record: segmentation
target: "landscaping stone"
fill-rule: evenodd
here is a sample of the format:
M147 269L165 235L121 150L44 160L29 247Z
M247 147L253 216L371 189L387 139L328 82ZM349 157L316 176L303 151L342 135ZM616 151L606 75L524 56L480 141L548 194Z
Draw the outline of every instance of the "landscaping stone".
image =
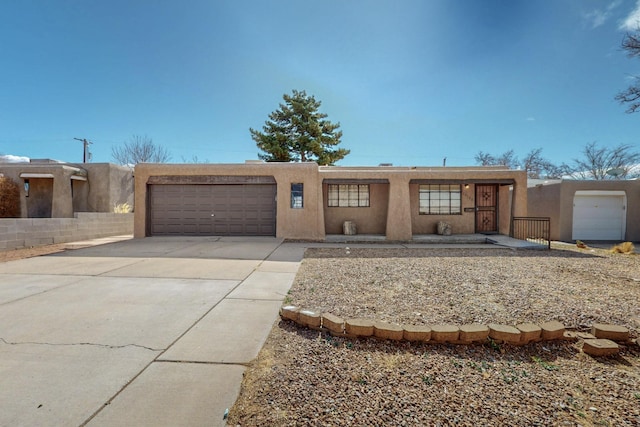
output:
M410 341L429 341L431 338L431 328L427 326L405 325L403 327L403 339Z
M515 326L521 333L521 343L525 344L539 340L540 340L542 329L538 325L531 323L523 323Z
M490 330L489 333L489 337L495 340L500 340L512 344L516 344L520 342L521 338L521 334L520 330L512 326L507 325L495 324L489 324L488 326Z
M564 325L560 322L556 321L550 321L544 323L540 325L541 329L541 336L543 340L553 340L562 339L564 336L565 329Z
M349 335L365 337L372 336L374 331L374 323L372 320L363 318L356 318L354 319L347 319L345 322L345 333Z
M439 221L437 224L437 234L440 235L450 236L452 233L452 228L450 224L443 221Z
M298 322L298 314L301 308L296 306L290 305L286 306L282 306L280 310L280 314L281 318Z
M374 336L381 339L399 340L403 340L403 328L398 325L378 321L374 323Z
M308 327L316 329L320 328L321 324L321 317L320 313L310 310L305 309L298 312L298 318L297 322Z
M584 341L583 350L584 353L594 356L606 356L616 354L619 352L619 346L614 342L610 340L606 339L588 339Z
M489 330L488 326L480 324L468 324L466 325L461 325L459 328L460 331L459 336L459 341L464 342L477 342L486 340L489 335Z
M459 340L459 327L455 325L442 324L440 325L431 325L431 340L438 342L453 342Z
M607 324L594 324L592 327L592 334L597 338L606 339L614 341L627 341L629 338L629 330L622 326Z
M564 339L572 341L582 340L589 339L595 339L596 337L590 333L577 331L565 331L563 337Z
M322 326L327 329L331 332L336 334L340 334L344 333L344 319L341 318L330 313L322 313Z

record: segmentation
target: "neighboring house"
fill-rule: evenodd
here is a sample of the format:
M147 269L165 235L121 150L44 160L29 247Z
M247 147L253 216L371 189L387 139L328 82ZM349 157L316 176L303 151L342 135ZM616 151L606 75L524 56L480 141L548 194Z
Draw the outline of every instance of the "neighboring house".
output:
M133 207L133 176L131 168L105 163L91 163L75 164L63 163L46 159L40 160L33 159L27 163L0 163L0 174L17 182L20 189L21 218L72 218L76 212L113 212L115 205L127 203Z
M528 216L550 217L550 236L552 240L567 241L579 240L624 241L640 241L640 180L529 180L528 197Z
M454 234L483 233L509 234L512 217L527 215L526 173L498 167L351 167L319 166L315 163L268 163L249 161L244 164L138 164L135 169L135 237L159 235L263 235L294 239L323 240L326 235L342 234L345 221L355 222L358 234L384 235L387 240L410 241L413 235L435 234L438 221L445 221L451 225Z

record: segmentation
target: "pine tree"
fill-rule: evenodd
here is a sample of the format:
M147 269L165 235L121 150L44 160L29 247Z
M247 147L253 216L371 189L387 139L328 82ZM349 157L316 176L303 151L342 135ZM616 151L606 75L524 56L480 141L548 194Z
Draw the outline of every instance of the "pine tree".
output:
M340 123L335 124L326 119L328 114L318 112L321 102L316 100L314 96L307 95L305 91L293 90L292 95L283 94L284 104L279 104L279 109L271 113L261 132L250 128L252 138L263 153L257 154L261 159L270 162L296 162L315 161L320 165L332 165L349 154L350 150L335 147L340 143L343 132L339 131Z

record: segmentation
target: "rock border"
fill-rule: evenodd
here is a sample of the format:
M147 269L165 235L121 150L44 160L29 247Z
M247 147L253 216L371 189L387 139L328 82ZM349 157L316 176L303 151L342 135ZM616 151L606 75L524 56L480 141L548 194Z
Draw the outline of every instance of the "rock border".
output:
M315 330L324 331L336 337L355 338L375 338L385 340L423 342L439 344L446 343L464 345L481 343L491 340L499 345L503 343L519 346L542 341L558 340L583 341L582 351L593 356L607 356L617 354L621 348L615 341L623 343L632 343L628 329L622 326L605 324L594 324L591 329L591 333L572 331L568 331L561 322L553 320L541 324L523 323L515 326L492 323L486 325L478 324L455 325L451 324L417 325L400 325L364 318L348 318L344 319L329 312L324 313L292 305L285 305L280 308L280 317L285 320L290 320L301 326Z

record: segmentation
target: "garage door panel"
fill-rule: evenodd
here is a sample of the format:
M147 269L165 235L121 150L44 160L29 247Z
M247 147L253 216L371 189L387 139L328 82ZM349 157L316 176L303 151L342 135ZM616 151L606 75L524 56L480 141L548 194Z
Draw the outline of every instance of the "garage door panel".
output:
M575 240L623 240L626 219L625 204L625 199L623 195L580 195L576 194L574 198L573 225L573 230L572 238Z
M150 234L155 235L171 235L175 234L190 235L275 235L276 186L272 184L204 185L192 185L181 184L177 185L150 185Z

